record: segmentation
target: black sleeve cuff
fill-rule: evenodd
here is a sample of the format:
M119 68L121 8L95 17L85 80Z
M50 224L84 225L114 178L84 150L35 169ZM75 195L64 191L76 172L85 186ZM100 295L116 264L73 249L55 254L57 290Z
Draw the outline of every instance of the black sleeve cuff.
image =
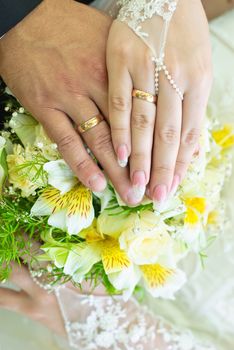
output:
M3 35L12 28L25 17L37 6L43 1L41 0L0 0L0 37Z

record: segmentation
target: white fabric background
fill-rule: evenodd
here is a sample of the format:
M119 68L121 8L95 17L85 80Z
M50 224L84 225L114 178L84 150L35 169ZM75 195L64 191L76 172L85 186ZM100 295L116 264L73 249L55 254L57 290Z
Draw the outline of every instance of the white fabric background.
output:
M212 340L222 350L234 350L234 241L233 237L234 219L234 175L231 182L227 187L226 193L229 215L232 221L224 236L212 247L205 272L200 272L197 266L190 262L191 271L195 271L188 286L180 293L176 302L163 302L150 299L149 303L154 310L180 326L189 327L201 336ZM234 121L234 10L226 15L215 20L210 24L213 48L215 79L209 105L209 109L214 115L223 120ZM70 349L61 340L56 338L51 332L42 326L11 312L0 310L0 350L51 350ZM110 1L99 0L99 3L110 5Z

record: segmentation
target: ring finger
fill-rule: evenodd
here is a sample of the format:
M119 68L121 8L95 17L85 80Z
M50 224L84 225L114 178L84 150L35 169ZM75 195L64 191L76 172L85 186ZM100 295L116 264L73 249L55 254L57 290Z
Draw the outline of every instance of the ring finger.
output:
M111 180L115 188L125 202L126 203L130 203L132 198L131 188L131 184L128 178L128 171L126 168L122 168L118 165L112 143L110 129L108 125L105 120L99 123L99 124L83 133L81 135L85 142L92 151L94 155L98 160ZM80 103L75 104L74 101L68 105L69 110L68 111L69 114L78 126L95 116L99 115L99 111L93 101L86 97L82 97L79 102ZM79 108L71 107L71 106L79 105Z
M131 73L134 89L131 118L131 150L132 148L130 159L130 177L139 201L141 200L145 192L145 188L150 178L150 173L152 153L153 138L156 114L156 100L154 82L154 65L151 58L152 54L149 54L141 65L135 65L134 69ZM152 100L153 96L155 100Z

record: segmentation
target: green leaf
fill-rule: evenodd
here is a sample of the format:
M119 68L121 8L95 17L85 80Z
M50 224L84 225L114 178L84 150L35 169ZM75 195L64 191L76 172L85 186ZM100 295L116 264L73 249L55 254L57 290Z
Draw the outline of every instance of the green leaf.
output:
M7 176L8 172L7 164L6 159L6 153L5 149L6 141L3 137L0 136L0 194L1 196L3 186Z

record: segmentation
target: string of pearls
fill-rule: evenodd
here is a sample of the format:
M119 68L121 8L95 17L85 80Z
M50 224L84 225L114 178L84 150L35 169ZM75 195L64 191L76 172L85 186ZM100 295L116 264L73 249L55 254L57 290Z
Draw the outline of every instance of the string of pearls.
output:
M183 101L183 95L181 91L172 77L167 68L164 62L164 54L162 54L160 58L153 57L152 60L155 64L155 87L156 95L158 95L159 91L159 73L162 72L163 72L166 77L168 81L172 87L176 92L179 96L182 101Z
M30 267L29 270L31 277L35 284L39 286L41 288L45 290L49 293L50 293L54 292L55 288L49 284L48 283L44 283L40 281L40 278L45 277L45 273L44 272L40 270L36 271L37 270L32 270Z

